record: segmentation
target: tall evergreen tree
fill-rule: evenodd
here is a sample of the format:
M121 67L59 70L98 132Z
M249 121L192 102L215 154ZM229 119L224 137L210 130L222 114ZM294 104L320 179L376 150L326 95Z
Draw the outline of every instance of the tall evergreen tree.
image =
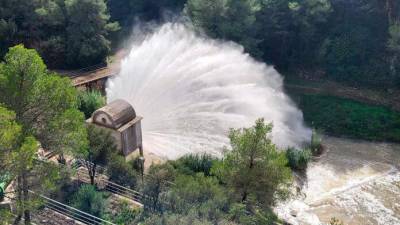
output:
M10 177L15 179L14 186L13 185L14 193L7 193L15 197L15 208L16 216L14 224L18 224L23 217L26 224L30 224L31 220L30 212L40 205L37 196L38 195L33 195L32 192L39 194L43 191L48 191L54 186L53 183L59 175L58 170L54 164L49 162L39 162L37 155L39 144L33 136L25 136L23 128L15 121L16 117L15 113L0 106L0 160L1 158L0 167L2 175L6 174Z
M66 0L65 3L68 21L67 22L66 32L67 36L67 62L72 65L83 66L92 65L104 61L110 50L110 42L107 38L108 33L119 29L118 23L109 23L110 16L107 11L107 7L104 0Z
M253 127L241 129L231 130L229 137L232 149L225 152L222 163L214 168L214 173L218 175L223 182L233 189L236 195L236 199L253 206L261 205L266 208L273 206L277 198L284 198L287 193L287 188L291 180L291 172L287 165L287 159L284 152L279 152L268 136L272 128L272 124L266 124L263 119L259 119Z
M41 58L35 50L26 49L20 45L9 49L11 50L5 57L4 63L0 64L0 98L0 102L4 104L16 113L16 121L22 125L24 135L34 135L45 149L57 152L62 156L65 152L74 154L82 153L87 145L87 135L84 126L83 115L77 109L77 92L68 78L62 78L54 74L49 73Z

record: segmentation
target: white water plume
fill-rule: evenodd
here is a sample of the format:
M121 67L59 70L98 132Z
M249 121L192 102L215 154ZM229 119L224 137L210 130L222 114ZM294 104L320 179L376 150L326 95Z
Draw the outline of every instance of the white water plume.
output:
M134 45L128 57L123 60L121 70L119 75L109 80L107 87L107 97L109 101L121 98L130 102L138 114L144 117L142 126L144 149L159 156L173 159L188 153L205 152L216 155L220 155L224 146L230 144L227 135L230 128L248 127L255 123L256 119L262 117L269 122L273 122L272 141L280 147L294 146L298 147L308 140L311 133L309 129L304 126L302 112L298 110L289 98L283 91L283 79L274 68L254 60L249 55L244 53L242 47L231 42L225 43L200 37L184 25L167 23L139 43Z

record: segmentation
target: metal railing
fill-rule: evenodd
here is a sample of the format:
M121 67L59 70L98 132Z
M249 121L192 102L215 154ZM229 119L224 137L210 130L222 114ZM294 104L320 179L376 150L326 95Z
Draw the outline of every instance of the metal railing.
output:
M96 165L96 173L95 180L97 181L97 185L102 187L107 191L114 194L122 196L137 202L141 204L143 195L139 192L131 189L122 185L115 183L105 178L106 176L108 179L108 176L101 172L106 171L106 168ZM90 183L90 177L87 172L87 167L86 169L85 164L89 164L94 165L92 163L81 159L78 159L71 167L71 169L74 169L77 173L78 179L86 183ZM84 172L83 170L79 168L84 168Z
M71 78L79 77L80 76L84 76L107 68L107 63L102 63L95 65L79 69L75 70L56 70L54 71L60 74L65 75Z
M84 212L80 210L64 204L49 198L40 194L37 194L32 191L29 192L39 197L44 201L44 205L45 207L58 213L75 220L85 224L92 225L116 225L113 223L108 221L92 215L88 213Z
M131 189L125 187L112 182L107 180L106 182L105 189L106 190L114 194L121 195L119 196L125 197L139 203L142 203L143 197L144 196L140 193Z

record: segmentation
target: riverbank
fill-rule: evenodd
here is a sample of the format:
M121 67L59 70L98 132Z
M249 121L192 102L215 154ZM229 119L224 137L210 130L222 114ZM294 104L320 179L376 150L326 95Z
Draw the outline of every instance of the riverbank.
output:
M358 89L354 89L350 92L351 87L339 87L340 85L328 81L319 83L315 81L296 81L296 85L292 84L293 80L289 79L285 86L288 93L298 106L303 112L304 118L308 126L321 130L327 134L338 137L345 137L375 141L383 141L400 142L400 99L395 105L390 105L390 102L395 101L400 95L393 96L385 98L383 91Z
M288 91L296 93L310 94L321 95L327 95L352 100L363 103L371 105L382 106L389 108L395 111L400 112L400 87L396 89L388 89L377 87L372 88L364 87L357 87L346 85L345 83L341 83L329 80L325 78L315 79L311 80L311 79L300 78L294 75L285 74L285 87Z

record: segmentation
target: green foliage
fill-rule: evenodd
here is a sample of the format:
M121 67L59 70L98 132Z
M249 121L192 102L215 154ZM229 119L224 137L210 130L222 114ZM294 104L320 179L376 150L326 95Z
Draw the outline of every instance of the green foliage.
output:
M72 197L78 190L80 186L80 182L77 180L72 179L74 174L75 176L75 171L70 170L69 168L63 167L64 168L60 168L59 175L60 178L55 182L54 183L55 186L54 191L48 192L45 195L52 199L58 201L62 203L69 204L70 201Z
M99 91L95 90L90 90L92 91L83 91L79 92L78 98L79 102L79 107L78 105L79 110L83 112L85 114L85 118L87 119L91 117L94 111L102 107L106 104L106 100L105 98Z
M163 197L167 191L175 177L175 172L172 166L168 164L163 164L161 165L152 165L149 170L147 174L148 178L144 184L143 193L145 197L143 198L144 210L145 213L148 214L160 212L163 212L165 203Z
M212 225L213 223L204 219L198 218L197 219L196 215L191 214L187 215L173 214L166 213L166 214L159 215L155 214L148 218L142 223L145 225L173 225L177 224L184 225ZM225 223L220 223L223 224Z
M2 0L0 11L0 56L4 54L10 46L21 43L38 50L50 67L77 67L103 63L110 50L110 39L113 34L113 46L117 46L124 36L129 35L137 19L145 21L161 21L171 17L164 11L171 11L176 14L181 13L191 19L195 28L213 38L231 40L243 45L246 51L259 58L276 65L278 69L302 72L322 71L328 78L356 85L382 85L386 87L397 87L400 78L399 57L396 51L399 4L395 1L374 1L356 0L348 1L326 0L157 0L36 0L29 1L20 0ZM119 28L118 24L110 21L118 21L122 26L122 32L116 33ZM320 74L309 73L311 78Z
M88 133L89 145L87 157L86 159L94 163L99 164L105 165L111 155L117 153L117 147L115 143L115 139L112 137L110 132L103 129L99 128L94 125L88 125Z
M234 130L231 130L229 137L230 139L232 150L225 152L223 162L213 168L213 172L229 187L233 188L237 200L256 205L261 205L267 208L273 205L277 199L283 199L287 194L287 188L291 180L291 173L290 168L286 166L288 163L284 152L279 152L268 136L272 129L272 125L265 123L263 119L259 119L253 127Z
M204 175L209 176L211 175L211 169L214 162L218 161L219 160L210 155L206 154L200 154L202 155L194 154L190 154L182 157L177 160L171 162L175 169L179 171L180 173L189 175L193 175L197 173L204 173Z
M311 150L309 149L303 149L301 150L293 148L289 148L286 152L286 156L288 160L288 165L294 170L303 170L307 169L307 165L310 160L311 160L312 154Z
M15 206L16 217L14 223L18 224L23 215L26 223L30 223L30 212L38 207L41 203L36 196L30 194L29 189L40 195L44 190L48 191L54 188L54 183L59 177L59 169L51 162L42 162L37 159L37 152L39 148L39 143L46 149L55 151L61 155L67 151L75 153L75 149L84 149L86 144L86 132L83 126L83 116L76 109L76 92L68 78L61 78L48 72L42 60L35 50L26 49L21 45L10 49L0 66L0 103L14 112L1 108L0 136L1 160L0 166L2 171L15 178L16 199Z
M71 202L71 206L78 209L95 216L98 217L102 218L104 214L107 204L105 197L103 193L97 191L95 187L91 185L83 185L74 196Z
M12 213L10 209L6 207L0 207L0 218L2 218L2 220L0 220L0 225L8 225L12 223L13 214Z
M110 41L106 38L109 32L115 31L119 29L118 23L107 23L110 17L107 13L107 7L104 0L65 0L65 9L67 13L68 20L68 24L66 28L67 36L66 42L67 46L66 53L67 63L71 65L84 66L92 65L104 61L110 50Z
M125 161L125 158L122 156L114 154L110 159L107 165L107 172L110 180L120 185L121 185L132 188L133 190L137 186L138 180L138 173L133 166L133 165Z
M181 175L175 179L174 184L171 188L166 197L166 202L169 202L165 207L170 211L183 215L187 214L191 211L198 214L198 217L201 217L210 221L217 221L222 218L224 213L223 210L226 210L230 204L226 188L219 185L219 181L214 177L206 177L203 173L199 173L193 176Z
M23 43L27 46L37 49L42 55L47 63L52 67L65 67L66 65L72 67L83 66L87 66L104 62L107 55L110 49L110 43L108 39L109 34L119 29L118 23L110 23L106 5L104 0L46 0L42 1L34 0L30 1L20 0L2 0L0 8L0 33L1 37L0 46L0 54L3 55L8 47L16 44Z
M165 16L165 12L168 11L179 13L182 9L186 1L187 0L108 0L107 3L111 16L112 20L118 21L125 29L131 29L136 17L144 21L149 21L154 20L158 21L164 19L163 16Z
M35 138L31 136L24 136L22 127L16 123L15 113L0 106L0 161L1 181L0 179L1 193L10 181L15 179L14 187L16 191L15 196L16 200L14 206L14 212L17 216L15 220L18 223L23 214L26 221L30 222L30 211L37 208L40 203L38 200L27 191L32 190L39 194L43 190L50 190L53 186L53 181L57 179L58 175L58 172L52 163L39 163L36 158L39 145ZM0 209L2 218L7 218L9 215L7 211Z
M106 165L112 155L117 153L117 148L114 137L112 137L110 132L103 129L99 128L94 125L88 125L88 129L87 127L89 146L87 152L83 152L86 154L79 156L84 159L86 159L84 163L88 171L88 175L90 176L92 186L94 184L94 180L97 170L97 165Z
M234 0L188 0L185 6L184 13L191 18L194 26L200 30L206 32L206 34L214 38L219 38L231 40L242 44L248 51L255 52L257 50L255 45L257 41L252 34L254 33L253 26L256 20L255 13L259 9L258 4L254 3L257 1L247 0L240 1Z
M323 129L327 134L339 136L344 136L363 139L381 141L391 141L400 142L400 114L387 108L383 107L370 105L350 100L329 96L307 95L302 95L299 101L299 105L304 113L304 117L307 123L316 127L316 128Z
M253 56L260 57L266 61L271 62L282 70L307 71L322 70L329 78L357 85L374 85L378 83L387 87L393 87L393 81L399 78L399 69L394 67L399 58L392 56L393 52L386 50L386 44L389 40L389 46L396 42L396 33L395 23L390 27L387 21L387 15L391 13L384 11L387 7L383 1L365 1L299 0L295 1L285 0L252 1L222 0L214 1L188 0L184 12L190 18L197 29L203 31L211 37L232 40L244 46L246 51L250 52ZM397 4L393 3L393 9L386 9L393 12L398 9ZM387 33L391 34L389 39ZM311 78L315 75L311 74Z
M134 208L130 205L131 203L125 201L117 207L116 211L117 211L115 215L106 214L105 218L109 221L111 221L116 224L125 225L134 224L134 223L140 214L141 212L139 208Z
M47 140L46 144L52 149L59 149L60 152L64 153L68 153L77 156L86 155L86 147L88 146L87 131L85 125L82 121L84 121L84 115L76 109L69 109L62 114L56 117L55 120L51 122L47 128L46 135L47 133ZM75 132L69 132L73 130Z
M291 173L290 168L286 166L288 162L284 152L278 152L276 148L271 142L268 135L272 129L272 125L266 123L261 119L256 121L256 125L250 128L232 130L230 135L232 150L227 150L222 161L209 155L187 155L177 160L167 162L160 165L152 165L146 178L143 193L144 212L136 222L147 224L240 224L246 225L263 224L276 224L278 219L271 209L277 199L283 199L287 194L287 188L291 180Z
M11 161L10 156L10 152L17 147L19 139L21 132L21 126L16 123L15 118L15 113L5 108L0 106L0 167L1 171L5 171L3 170L10 165Z
M86 146L86 135L83 118L76 109L77 105L77 92L68 78L62 78L54 74L49 73L46 68L38 53L34 50L24 48L21 44L15 47L10 48L9 52L5 57L5 62L1 64L0 69L0 82L0 102L15 112L17 122L21 124L24 128L24 133L35 136L45 149L55 151L61 154L65 151L74 153L75 149L79 151Z
M259 224L272 225L277 224L278 219L276 215L271 211L273 210L267 209L261 210L256 207L253 209L254 213L250 214L249 213L248 208L245 204L237 203L232 205L228 214L231 220L236 221L238 225L239 224L248 225Z

